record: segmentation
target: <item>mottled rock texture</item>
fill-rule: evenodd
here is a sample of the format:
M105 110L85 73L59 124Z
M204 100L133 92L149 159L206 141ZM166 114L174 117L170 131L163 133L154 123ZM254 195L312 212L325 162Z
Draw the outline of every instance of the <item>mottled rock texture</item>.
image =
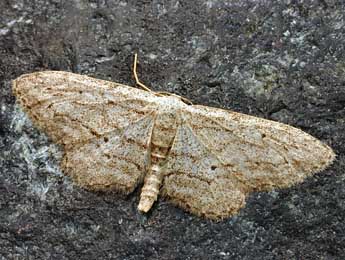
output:
M1 0L0 5L0 259L256 259L345 259L345 177L344 173L345 129L345 22L343 1L328 0L318 1L244 1L240 0L230 1L121 1ZM92 193L75 186L70 179L62 174L59 165L62 155L60 148L52 143L43 133L38 131L16 105L11 90L11 80L24 73L49 69L69 71L134 86L131 69L134 52L139 52L140 65L139 70L141 80L155 90L172 92L187 97L195 103L225 108L286 123L302 129L330 145L338 155L335 163L326 170L289 189L251 195L245 208L235 217L216 223L189 214L160 199L151 214L143 215L136 210L139 190L126 197L116 194Z

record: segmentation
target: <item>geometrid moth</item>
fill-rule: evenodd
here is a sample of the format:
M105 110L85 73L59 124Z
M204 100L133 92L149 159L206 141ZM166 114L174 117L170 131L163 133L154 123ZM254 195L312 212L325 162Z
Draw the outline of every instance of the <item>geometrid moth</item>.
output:
M231 216L245 205L245 198L248 193L254 191L263 191L287 187L300 182L308 176L324 169L333 161L335 155L331 148L299 129L280 123L226 110L204 106L187 104L184 99L176 95L143 90L111 82L66 72L54 71L45 71L24 75L13 81L13 91L18 101L36 125L50 136L53 141L64 146L64 157L61 165L64 173L72 177L77 184L89 190L114 190L128 194L143 183L138 209L144 212L148 212L160 192L177 205L195 214L213 219L219 219Z

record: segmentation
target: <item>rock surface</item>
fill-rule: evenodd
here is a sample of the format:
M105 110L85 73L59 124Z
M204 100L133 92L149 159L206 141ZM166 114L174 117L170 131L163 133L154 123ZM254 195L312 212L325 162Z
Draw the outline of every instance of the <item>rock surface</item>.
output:
M345 259L345 190L344 185L345 117L345 30L344 3L334 0L308 1L217 1L113 1L7 0L0 3L0 259ZM174 92L200 104L225 108L283 122L300 128L332 146L337 154L336 162L326 170L289 189L252 194L239 215L217 223L193 216L160 199L148 215L142 215L136 211L140 189L126 197L116 194L93 193L80 189L61 173L58 163L63 153L44 134L38 131L18 108L11 92L11 80L24 73L49 69L71 71L134 86L131 69L134 52L139 52L140 65L139 69L140 79L154 90Z

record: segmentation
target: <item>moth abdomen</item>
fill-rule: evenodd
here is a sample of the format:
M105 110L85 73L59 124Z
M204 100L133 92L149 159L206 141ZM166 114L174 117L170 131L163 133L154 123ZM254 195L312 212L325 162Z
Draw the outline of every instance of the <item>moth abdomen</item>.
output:
M145 178L143 187L142 187L138 209L143 212L148 212L152 206L155 201L157 200L159 192L163 177L162 167L167 157L170 148L164 147L160 147L152 144L151 153L151 163L150 168Z

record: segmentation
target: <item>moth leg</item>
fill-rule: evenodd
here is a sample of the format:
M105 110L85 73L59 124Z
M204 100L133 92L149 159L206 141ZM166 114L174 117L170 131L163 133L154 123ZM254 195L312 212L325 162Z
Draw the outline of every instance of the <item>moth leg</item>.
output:
M135 52L134 57L133 72L136 83L138 85L144 89L145 90L150 92L154 92L153 91L142 83L140 81L137 75L137 65L138 61L137 56L137 52L136 54Z

